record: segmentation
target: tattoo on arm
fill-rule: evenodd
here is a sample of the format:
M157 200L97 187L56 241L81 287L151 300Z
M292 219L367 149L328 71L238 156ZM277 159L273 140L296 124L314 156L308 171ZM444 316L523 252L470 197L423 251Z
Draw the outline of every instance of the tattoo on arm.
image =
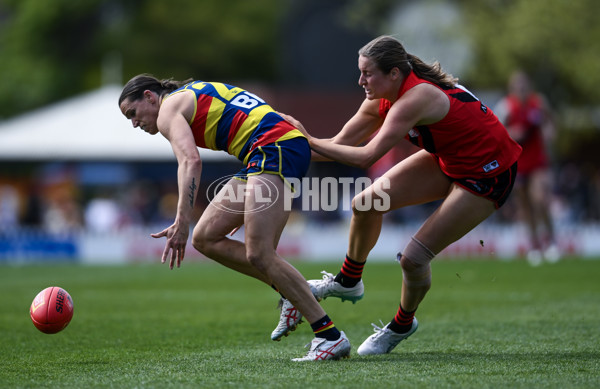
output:
M195 178L193 178L192 181L191 185L189 186L190 192L188 196L189 198L189 203L192 208L193 208L195 196L195 191L197 188L197 186L195 182Z

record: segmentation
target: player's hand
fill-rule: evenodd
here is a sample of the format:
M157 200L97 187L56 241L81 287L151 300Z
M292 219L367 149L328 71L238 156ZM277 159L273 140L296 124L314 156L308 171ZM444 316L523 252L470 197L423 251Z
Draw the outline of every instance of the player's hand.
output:
M276 112L288 122L298 129L302 134L308 138L310 138L311 137L306 130L302 124L302 123L290 115L285 114L280 112Z
M150 235L154 238L159 238L166 237L167 239L160 263L165 263L169 258L169 266L172 270L175 264L179 268L184 258L189 232L189 228L181 228L176 224L174 224L162 231Z

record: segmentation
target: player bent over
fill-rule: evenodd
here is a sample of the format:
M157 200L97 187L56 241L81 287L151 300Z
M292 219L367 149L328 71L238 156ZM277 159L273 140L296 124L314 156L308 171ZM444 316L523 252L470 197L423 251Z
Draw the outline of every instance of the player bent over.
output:
M309 321L315 335L307 355L293 361L338 359L349 355L351 346L344 332L339 331L313 296L307 282L295 268L277 254L276 247L290 212L284 206L284 196L277 196L285 190L285 177L301 178L306 173L310 160L310 149L305 136L280 116L259 97L243 89L222 83L195 81L186 83L169 80L160 80L148 75L139 75L130 80L125 86L119 99L120 111L137 127L152 135L160 132L170 143L178 162L177 176L179 196L174 224L162 231L151 235L156 238L167 237L162 259L163 264L168 260L171 269L183 261L194 205L201 176L202 164L197 147L226 151L241 160L245 167L227 182L203 213L193 231L192 242L196 249L210 258L234 270L257 279L281 292ZM245 224L245 243L227 238L228 233ZM242 200L224 194L229 193L249 193Z

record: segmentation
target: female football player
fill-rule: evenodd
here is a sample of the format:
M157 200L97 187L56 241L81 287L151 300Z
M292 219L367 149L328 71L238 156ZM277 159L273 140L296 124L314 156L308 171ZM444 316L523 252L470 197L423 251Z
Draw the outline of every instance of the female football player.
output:
M183 261L189 234L189 227L200 181L202 168L198 147L222 150L240 159L245 167L234 177L230 179L204 211L193 231L192 244L196 249L210 258L230 268L271 285L286 298L281 313L281 322L272 335L272 340L279 340L298 324L302 315L309 321L315 335L307 355L296 361L335 359L347 356L350 351L350 344L344 333L339 331L315 299L306 281L296 269L276 253L280 236L289 216L289 211L284 205L285 180L290 177L301 179L307 171L310 161L309 145L303 134L287 122L259 97L243 89L222 83L195 81L185 83L168 80L160 80L148 75L139 75L130 80L125 86L119 99L120 110L135 126L152 135L160 133L170 142L178 162L177 176L179 196L174 223L162 231L151 235L155 238L167 238L161 262L168 261L171 269ZM245 242L229 239L227 234L241 225L245 225ZM227 194L246 193L241 199Z
M431 260L443 249L463 236L487 218L506 201L514 183L521 147L512 139L492 111L442 69L438 62L431 65L408 53L400 42L393 37L380 36L359 50L358 65L360 72L359 85L364 88L365 99L358 111L333 139L312 138L297 120L284 116L296 127L304 131L312 149L326 158L366 169L404 138L423 149L401 161L353 199L353 214L350 227L348 251L340 271L336 276L325 272L323 279L309 281L318 299L332 296L355 302L362 297L364 288L361 278L365 263L380 234L384 213L401 207L441 200L439 207L431 214L397 257L403 271L400 305L391 321L382 328L375 326L375 332L357 349L360 355L388 353L402 340L414 333L418 328L415 312L431 286ZM390 200L387 211L376 206L366 207Z

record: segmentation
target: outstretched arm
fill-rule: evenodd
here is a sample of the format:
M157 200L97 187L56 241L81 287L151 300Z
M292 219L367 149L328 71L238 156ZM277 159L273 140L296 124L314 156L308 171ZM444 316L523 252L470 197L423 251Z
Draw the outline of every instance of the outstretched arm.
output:
M446 95L434 86L426 84L420 84L407 92L393 104L382 125L378 114L379 100L365 101L357 114L351 119L340 133L331 140L308 137L312 150L326 157L342 163L363 168L368 168L405 137L409 130L417 125L434 123L442 119L447 113L449 109L449 101ZM374 137L366 144L362 146L355 146L373 133L380 124L380 129Z
M167 241L161 260L163 264L169 257L169 266L171 270L176 263L179 268L184 257L189 233L189 227L200 182L202 167L202 163L189 125L182 112L177 100L185 100L186 94L179 96L174 96L169 99L168 104L165 103L161 110L158 120L158 126L160 131L170 142L178 162L177 178L179 197L174 224L162 231L151 236L155 238L167 237Z
M355 114L343 127L341 131L332 138L324 139L320 139L320 141L343 145L355 146L367 140L382 124L384 120L378 115L379 100L374 101L364 100L360 108ZM317 138L312 137L300 122L296 119L288 115L280 113L280 115L297 128L304 133L310 142ZM324 161L330 159L320 154L313 149L312 158L313 161Z

